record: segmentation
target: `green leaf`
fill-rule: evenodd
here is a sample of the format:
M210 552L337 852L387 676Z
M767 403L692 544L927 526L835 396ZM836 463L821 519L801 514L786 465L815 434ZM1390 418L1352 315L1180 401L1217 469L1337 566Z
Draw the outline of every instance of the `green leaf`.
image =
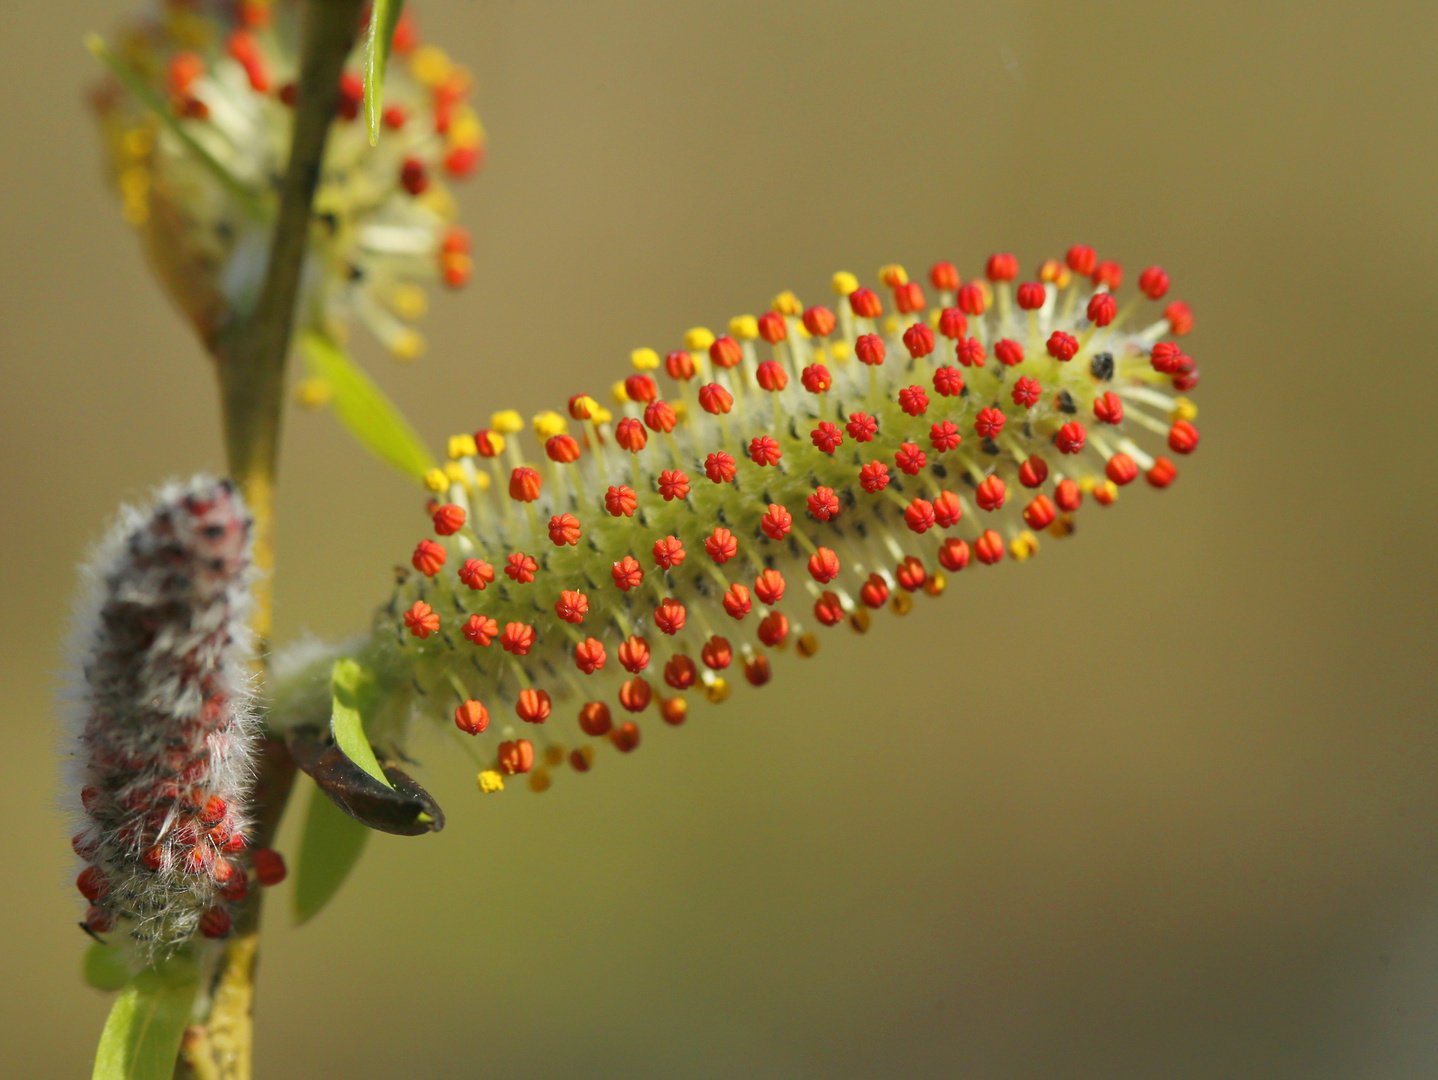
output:
M300 334L300 344L311 374L329 385L331 393L331 406L343 426L373 455L414 479L421 479L428 470L435 467L434 460L413 428L368 376L330 339L314 330Z
M189 1022L199 983L197 969L189 957L177 956L159 966L140 972L118 997L106 1022L97 1050L92 1080L171 1080L183 1033Z
M304 923L320 911L338 891L358 861L372 830L347 815L316 786L311 791L299 855L293 897L294 915L297 923Z
M382 106L385 68L391 49L393 38L403 5L403 0L374 0L368 35L364 81L365 109L370 146L377 145Z
M108 992L122 989L129 982L130 974L123 952L115 946L97 942L90 943L83 960L83 976L87 984L95 989Z
M387 779L378 762L364 730L362 715L365 705L373 703L373 680L368 671L352 658L341 658L334 662L331 675L332 707L331 726L337 744L348 758L372 777L393 789L393 784Z

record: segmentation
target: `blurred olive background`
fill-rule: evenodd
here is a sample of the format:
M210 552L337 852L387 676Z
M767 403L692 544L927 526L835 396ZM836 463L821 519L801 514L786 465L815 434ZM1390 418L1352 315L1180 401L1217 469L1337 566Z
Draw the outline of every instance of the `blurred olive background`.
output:
M1167 494L1136 486L1030 563L960 574L946 595L861 637L831 632L813 663L783 658L774 684L694 711L677 732L650 720L641 749L535 795L480 799L448 743L421 744L424 779L450 812L443 835L376 839L347 891L310 926L289 926L287 885L272 903L258 1014L259 1077L550 1077L1417 1078L1438 1075L1438 833L1431 329L1438 233L1438 23L1429 4L564 3L426 0L420 28L475 70L492 147L488 170L459 194L478 252L472 286L433 304L430 354L415 366L371 365L436 447L504 406L530 413L621 377L632 346L673 347L684 328L758 310L784 286L817 302L832 271L954 258L967 278L993 250L1014 250L1026 269L1080 241L1136 271L1159 261L1196 312L1203 446ZM96 73L80 37L123 16L120 0L0 6L4 287L0 429L5 677L0 1061L7 1076L85 1076L109 999L81 986L72 861L58 814L51 707L75 563L115 505L166 476L223 466L208 364L150 276L104 185L81 89ZM293 414L287 426L277 587L280 640L361 626L421 530L420 495L361 455L325 414Z

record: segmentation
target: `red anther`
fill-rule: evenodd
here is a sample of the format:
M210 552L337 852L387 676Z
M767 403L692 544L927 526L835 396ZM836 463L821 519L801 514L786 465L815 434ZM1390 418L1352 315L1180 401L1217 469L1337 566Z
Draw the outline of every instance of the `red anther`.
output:
M497 620L477 613L469 617L462 629L463 636L477 646L484 647L488 646L493 638L499 635Z
M912 531L919 534L925 533L934 526L935 520L933 504L923 498L914 498L904 510L904 517L907 527Z
M476 559L467 559L460 569L458 574L460 581L471 589L481 591L496 579L493 568L489 563Z
M640 585L643 579L644 573L638 562L632 557L627 555L612 565L612 576L616 586L623 591L627 591Z
M213 939L225 938L229 934L231 927L231 916L226 908L219 906L208 908L199 919L199 928L203 936Z
M466 519L466 511L461 507L452 503L441 506L433 512L432 519L435 531L438 535L445 536L452 535L457 532L464 526Z
M647 639L636 635L630 635L620 646L617 653L621 666L632 674L637 674L646 669L650 661L651 654Z
M1046 286L1041 282L1027 282L1018 286L1016 297L1018 306L1024 310L1032 311L1042 307L1046 298Z
M467 699L455 710L454 719L459 730L471 735L478 735L487 729L489 721L488 711L482 703L473 699Z
M1179 371L1186 358L1181 349L1176 343L1168 342L1159 342L1152 347L1150 355L1150 362L1154 370L1164 374L1173 374Z
M1105 468L1105 474L1110 481L1119 486L1124 486L1136 479L1139 471L1137 465L1129 455L1120 452L1113 455L1107 462Z
M716 484L732 482L737 472L737 466L733 457L726 452L721 451L707 455L705 462L705 473L709 480Z
M536 633L532 625L516 622L508 622L499 638L502 649L517 656L523 656L528 654L536 640Z
M1093 494L1094 499L1102 506L1109 506L1114 502L1117 496L1117 485L1113 484L1103 484L1095 487Z
M871 319L878 318L882 313L882 302L876 293L865 287L860 287L851 292L848 298L853 314L858 317Z
M895 307L898 313L904 315L911 314L923 310L926 305L925 297L921 288L917 282L911 281L894 287L894 295Z
M479 146L457 146L450 149L443 160L446 173L460 180L470 175L484 162L484 148Z
M901 588L909 592L914 592L923 587L927 577L927 573L921 561L915 557L907 556L896 567L895 573L896 579Z
M707 412L715 415L726 414L731 410L733 403L733 397L725 388L716 383L709 383L699 389L699 401L702 408Z
M884 362L886 355L886 350L882 340L877 334L863 334L856 339L855 348L856 355L861 362L871 366L878 366Z
M713 670L722 670L728 667L732 661L732 649L730 643L726 638L716 635L708 639L701 650L701 659L706 666Z
M1164 317L1169 323L1171 333L1175 336L1184 336L1192 330L1193 324L1193 314L1188 304L1180 301L1175 301L1166 306L1163 313Z
M585 702L579 713L579 725L584 734L593 737L601 737L607 734L612 728L611 713L606 703L595 701Z
M987 278L993 282L1014 280L1018 271L1018 265L1016 257L1007 253L998 253L990 256L986 263L985 272Z
M217 867L221 861L232 868L230 874L220 890L221 897L230 902L234 903L244 899L248 892L249 878L245 871L227 860L217 860Z
M785 507L779 504L769 504L765 513L761 518L760 523L762 531L772 540L779 541L790 533L792 526L792 515Z
M1191 423L1185 420L1178 420L1172 426L1168 435L1168 446L1173 452L1186 455L1192 453L1197 447L1199 440L1199 433Z
M712 534L704 540L705 551L716 564L722 565L737 555L738 548L737 541L729 530L717 526Z
M986 511L993 512L1002 507L1006 498L1006 486L1001 478L996 475L990 475L979 484L976 493L976 500L980 508Z
M664 679L666 684L672 688L681 691L692 687L697 679L697 669L695 664L687 655L677 654L666 663L664 669Z
M561 434L550 437L546 442L545 447L547 457L552 461L563 464L575 462L580 456L581 450L578 441L572 436L565 434Z
M666 502L685 499L689 493L690 487L689 479L684 472L676 470L665 470L660 473L657 483L657 489Z
M947 570L954 572L961 570L967 566L970 558L970 551L969 546L964 540L950 537L944 540L938 551L937 557L941 566Z
M837 516L839 512L839 502L835 493L831 488L820 486L807 497L807 507L810 514L819 521L826 522Z
M784 390L788 384L788 376L782 365L775 361L770 360L759 364L756 373L756 380L759 386L766 391L775 392Z
M671 535L655 541L652 550L652 555L657 566L662 569L667 570L679 565L685 560L686 553L682 543L677 537Z
M642 404L646 404L655 400L658 395L657 386L652 378L646 374L637 373L627 377L624 384L626 394L630 400Z
M951 307L943 310L940 316L938 327L941 334L951 340L957 340L967 335L968 325L967 318L960 309Z
M1047 351L1050 356L1060 361L1066 362L1072 359L1079 349L1079 344L1076 337L1064 331L1054 331L1047 340Z
M581 534L580 522L571 514L566 513L556 516L552 516L548 524L548 534L551 541L557 546L576 545Z
M956 360L965 367L984 367L986 355L984 347L977 339L973 337L957 341L956 350Z
M507 740L500 743L497 749L497 762L501 771L510 775L527 773L531 770L534 760L533 744L529 740L521 739L512 741Z
M815 580L821 584L826 584L834 580L838 575L841 569L840 562L837 556L832 550L821 546L808 560L808 571Z
M81 871L76 880L76 888L86 900L95 903L109 891L109 883L101 870L94 866L90 866Z
M516 712L520 719L528 723L543 724L551 714L552 706L550 696L545 690L531 689L521 690L516 703Z
M230 837L223 845L221 850L227 853L235 853L243 850L246 846L248 841L246 835L241 832L233 832Z
M447 552L444 546L435 541L426 539L420 542L413 553L411 561L414 568L427 577L433 577L443 566L447 558Z
M637 453L646 446L648 434L643 424L638 420L631 417L625 417L617 423L614 434L616 443L625 450L631 453Z
M1112 322L1116 314L1117 306L1114 297L1109 293L1097 293L1090 300L1087 306L1087 317L1096 327L1106 327Z
M930 431L930 442L936 453L944 453L951 450L962 442L962 437L956 424L948 420L932 425Z
M1145 474L1145 478L1150 485L1158 489L1166 488L1176 479L1177 471L1172 461L1164 457L1156 458L1154 464Z
M171 96L178 98L186 97L193 83L205 73L205 66L202 58L197 53L185 51L175 54L170 60L167 73L167 86Z
M482 429L473 433L477 449L480 456L488 458L496 457L502 451L503 441L500 436L488 429Z
M340 75L339 88L340 99L338 103L338 110L341 116L348 121L357 118L364 96L364 85L361 76L353 72L345 71Z
M935 345L935 336L933 332L928 326L921 323L914 323L903 333L903 341L912 358L917 358L927 356L933 352Z
M211 796L200 810L200 823L208 827L217 824L225 818L228 810L228 803L221 796Z
M813 444L823 453L832 454L843 442L843 435L835 424L827 421L823 421L810 433Z
M749 447L749 457L758 466L771 466L775 464L781 459L782 453L778 442L770 436L759 436L752 440Z
M1105 392L1095 399L1093 408L1096 419L1100 422L1115 425L1120 423L1123 418L1123 404L1118 395L1110 391Z
M935 524L941 528L950 528L959 522L962 516L962 506L958 496L951 492L943 491L936 496L933 501Z
M782 574L777 570L771 568L763 570L754 582L754 591L759 600L766 605L773 606L781 600L785 592L786 584Z
M908 475L916 475L923 469L927 460L926 455L916 444L904 442L895 455L896 464L901 471Z
M1055 444L1060 453L1067 454L1077 454L1083 450L1086 442L1086 431L1082 424L1076 421L1066 422L1055 435Z
M813 306L803 312L802 319L803 325L810 334L816 337L825 337L833 331L836 321L834 313L828 308L821 306Z
M727 614L738 621L742 619L752 610L752 603L748 587L734 582L725 592L722 598L722 604Z
M859 593L861 602L871 608L876 610L882 607L889 597L889 588L882 576L876 573L871 573Z
M1058 507L1065 512L1072 513L1080 507L1082 500L1082 491L1076 482L1070 479L1066 479L1059 482L1056 486L1054 498Z
M1047 478L1049 471L1047 464L1043 459L1035 456L1030 456L1021 464L1018 475L1022 485L1028 488L1036 488L1041 486Z
M575 660L576 666L583 674L592 674L602 669L607 661L607 653L603 644L595 638L590 637L575 645Z
M816 363L805 367L801 374L801 382L807 391L816 394L826 393L832 385L832 375L824 365Z
M890 481L887 465L878 461L872 461L862 466L860 470L860 484L864 491L870 494L876 493L884 489Z
M833 592L826 592L815 602L814 611L815 616L824 626L833 626L842 621L844 617L843 607L838 597Z
M759 316L757 320L759 334L763 340L772 345L787 339L787 325L782 315L770 310Z
M436 632L440 629L440 618L426 602L417 601L403 614L403 619L408 629L414 636L423 639Z
M1185 393L1196 387L1200 380L1200 375L1196 370L1186 374L1178 374L1172 377L1171 385L1174 390Z
M667 635L673 635L684 627L687 613L685 607L679 602L672 598L666 598L656 608L654 619L655 626Z
M903 411L910 416L918 416L926 412L929 404L929 398L923 387L916 385L912 385L899 391L898 400Z
M1037 531L1045 528L1052 523L1056 516L1056 509L1052 501L1046 495L1040 494L1027 504L1023 512L1023 518L1030 528Z
M1121 285L1123 276L1122 269L1118 263L1111 261L1102 261L1097 264L1091 276L1095 285L1106 285L1110 292L1116 292Z
M1093 248L1081 245L1074 245L1068 249L1065 261L1070 270L1079 275L1086 276L1092 274L1097 262L1095 252Z
M245 71L252 90L259 94L267 94L269 89L269 80L262 56L254 37L245 30L236 30L231 35L227 43L228 51L231 57L239 63Z
M992 407L984 407L977 415L975 422L975 432L982 438L997 438L1003 431L1006 420L1005 414L999 409Z
M771 665L766 655L756 654L744 662L744 672L746 680L755 687L763 686L772 678Z
M99 803L101 799L101 792L96 787L88 785L82 788L80 795L82 805L86 811L93 811Z
M458 225L450 225L441 244L441 251L445 254L461 254L470 252L472 244L468 232Z
M1040 281L1046 284L1051 284L1061 289L1068 285L1072 275L1065 265L1058 260L1050 259L1044 261L1040 266L1037 276Z
M782 612L772 611L758 624L757 635L762 643L770 647L777 647L786 639L789 631L789 623L787 618Z
M562 590L560 598L555 605L556 612L561 619L569 623L578 624L583 622L584 617L588 611L588 598L583 592L571 590Z
M869 413L849 413L848 418L848 423L844 425L844 430L848 431L848 437L859 443L870 443L879 429L879 421L875 420Z
M255 879L262 886L271 887L280 883L285 879L287 872L285 861L280 853L270 848L260 848L255 850L251 856Z
M734 368L741 362L743 354L741 346L734 338L728 335L721 335L714 340L709 347L708 354L715 367L726 369Z
M401 130L408 119L408 112L404 107L397 105L391 105L384 108L382 115L382 121L385 127L391 130Z
M696 371L692 356L688 351L680 350L675 350L666 354L665 363L666 374L677 381L686 381L695 377Z
M1002 339L994 344L994 355L1003 365L1011 367L1022 363L1025 357L1024 350L1020 344L1010 339Z
M142 862L149 870L158 871L162 868L168 866L170 862L170 855L163 846L156 844L145 851L140 858Z
M934 264L929 271L929 279L934 288L943 291L951 292L957 289L960 283L959 273L953 262L941 261Z
M520 467L513 470L511 476L509 484L509 497L517 501L532 502L538 499L542 485L540 475L533 469L526 467Z
M1004 543L1000 534L993 530L986 530L974 544L974 553L981 563L992 565L1001 561L1004 556Z
M673 408L662 400L656 400L647 406L644 413L644 423L652 431L664 433L671 432L677 423L677 416Z
M113 920L111 916L100 908L92 905L87 911L83 926L95 933L105 933L113 929Z
M604 499L605 507L609 514L616 517L622 516L629 517L633 515L637 506L637 497L635 492L626 485L608 487Z
M504 569L505 574L517 584L527 584L533 582L538 568L538 562L532 557L520 552L510 554L507 558L507 564Z
M1151 300L1157 301L1167 293L1170 283L1169 275L1160 267L1152 266L1141 272L1138 281L1140 291Z
M626 722L614 730L609 737L613 746L621 753L629 753L638 747L640 740L640 732L636 723Z
M418 196L424 193L429 187L429 177L423 161L414 157L404 159L400 172L400 183L411 196Z

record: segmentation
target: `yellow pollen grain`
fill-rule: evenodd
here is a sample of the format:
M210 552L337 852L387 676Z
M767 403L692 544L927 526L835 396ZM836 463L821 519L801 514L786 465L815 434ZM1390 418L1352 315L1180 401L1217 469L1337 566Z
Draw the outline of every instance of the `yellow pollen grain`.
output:
M520 413L515 410L501 410L491 415L491 427L493 431L505 434L514 434L523 431L525 425ZM498 452L504 450L502 445L497 448Z
M676 400L670 404L675 413L676 419L679 421L686 419L688 411L688 405L682 400Z
M534 416L532 422L534 431L537 437L546 440L557 435L564 434L567 430L567 420L555 411L543 411Z
M846 297L855 291L859 286L857 277L851 273L842 271L834 273L831 279L831 289L837 296Z
M410 321L421 319L428 313L428 298L424 289L414 283L406 283L396 286L390 297L391 308L398 317Z
M879 268L878 275L881 282L892 287L906 285L909 279L904 267L897 264L887 264Z
M714 343L715 335L706 327L694 327L684 333L683 340L685 348L694 351L706 350Z
M729 321L728 327L730 335L739 340L755 340L759 335L757 319L751 315L741 315L733 318Z
M597 424L606 424L612 421L613 417L613 413L607 408L596 404L591 409L591 420Z
M449 481L443 469L433 468L426 471L423 478L424 486L429 490L436 493L445 492L449 486Z
M1179 397L1174 400L1173 406L1168 415L1171 422L1176 422L1180 420L1191 422L1198 417L1198 409L1196 404L1186 397Z
M490 475L486 472L475 470L472 477L472 481L476 489L483 492L490 489L492 482Z
M589 412L592 416L594 412L600 408L597 402L593 398L588 395L581 395L575 403L585 411Z
M625 383L622 379L612 384L611 389L611 396L613 401L617 404L624 404L630 400Z
M447 454L449 458L454 459L477 455L478 451L473 435L462 434L451 436L447 441Z
M500 792L504 790L503 778L499 772L494 770L484 770L478 774L477 783L479 791L484 794Z
M332 393L330 385L324 379L305 379L296 384L294 391L295 400L303 407L311 409L319 409L326 405L331 399Z
M529 775L528 784L531 791L535 793L543 793L549 789L551 782L550 774L547 768L541 767L532 770Z
M480 147L485 140L485 133L482 125L473 111L466 107L456 111L456 115L452 118L448 138L451 146L468 149Z
M630 355L630 363L637 371L649 371L657 369L660 365L660 358L654 349L645 347L633 350Z
M830 352L834 360L838 362L844 362L851 358L852 352L851 348L848 342L843 340L840 340L830 343Z
M941 572L936 572L926 580L924 587L926 594L932 597L938 597L945 591L947 584L947 577Z
M415 201L444 221L452 221L457 215L457 205L451 192L444 185L437 183L432 183L428 189Z
M883 329L886 334L892 336L898 334L899 322L896 316L891 315L886 317L883 322Z
M1072 535L1075 530L1075 524L1073 515L1069 513L1064 513L1055 518L1046 531L1055 539L1062 539Z
M417 81L430 88L434 88L445 82L451 74L453 66L448 56L440 49L431 45L424 45L415 50L410 61L410 71Z
M394 358L400 361L411 362L415 360L424 352L425 340L422 334L409 327L394 335L389 344L390 351Z
M704 692L708 701L717 704L726 700L730 694L730 687L726 680L721 677L716 677L713 681L706 685Z
M1078 485L1081 491L1085 494L1092 494L1095 489L1097 483L1093 475L1086 475L1078 480Z
M469 488L469 478L461 464L456 461L450 461L444 467L444 472L448 482Z
M803 309L801 302L793 292L786 290L776 295L771 302L771 309L778 314L786 316L797 316L801 314Z
M1024 530L1012 540L1009 546L1010 553L1015 560L1020 562L1025 561L1039 551L1039 542L1035 534L1028 530Z
M849 616L849 624L854 633L863 634L870 630L871 621L869 611L863 608L857 608Z
M913 604L913 598L906 592L899 592L894 595L890 603L891 610L898 616L903 616L908 614L912 610Z

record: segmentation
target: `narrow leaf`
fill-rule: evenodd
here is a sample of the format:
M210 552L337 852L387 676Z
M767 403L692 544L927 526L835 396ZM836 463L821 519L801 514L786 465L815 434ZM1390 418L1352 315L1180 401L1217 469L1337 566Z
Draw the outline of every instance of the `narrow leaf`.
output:
M311 790L299 855L293 898L294 915L297 923L304 923L320 911L338 891L360 858L372 830L347 815L317 787Z
M331 727L337 744L347 757L372 777L389 787L393 787L381 769L363 728L362 702L372 688L372 681L368 673L359 663L350 658L342 658L334 662L331 675L332 707Z
M107 1020L97 1051L92 1080L170 1080L198 988L198 971L188 958L176 956L159 967L145 970L136 976L117 999Z
M331 392L331 406L341 423L371 454L414 479L420 479L436 463L413 428L368 376L330 339L310 330L300 336L301 347L311 374L327 383Z
M374 0L369 26L364 82L365 108L369 142L371 146L377 145L382 106L385 69L390 52L395 31L403 5L403 0Z

